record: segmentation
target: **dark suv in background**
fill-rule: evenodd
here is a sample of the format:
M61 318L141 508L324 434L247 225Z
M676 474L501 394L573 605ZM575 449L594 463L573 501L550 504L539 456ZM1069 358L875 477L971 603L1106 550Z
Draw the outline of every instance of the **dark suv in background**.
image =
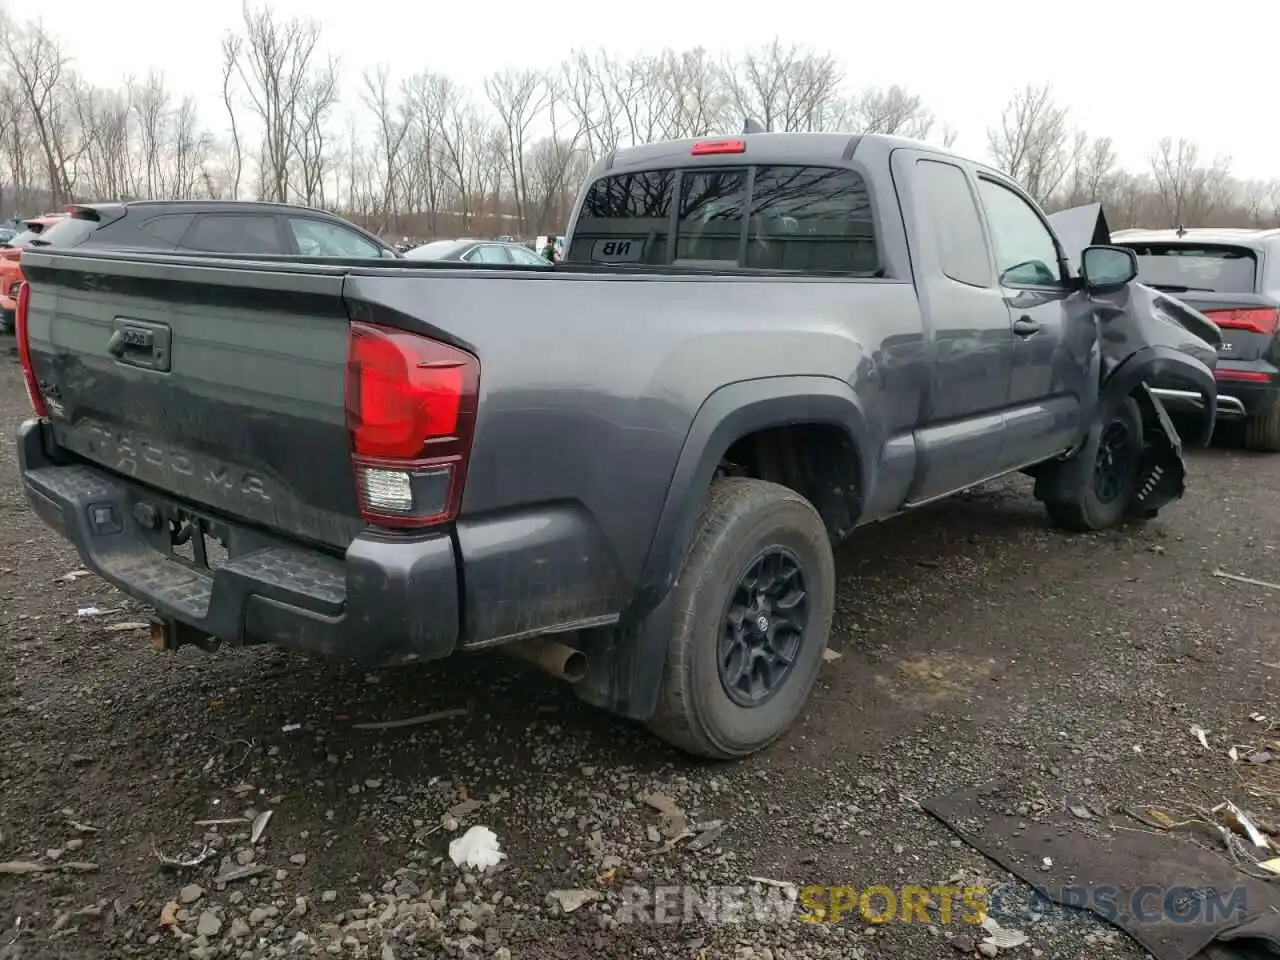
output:
M44 232L33 245L41 248L94 246L216 253L361 258L399 258L396 252L377 237L340 218L323 211L293 205L242 201L141 201L81 204L70 206L67 217Z
M1218 389L1217 414L1219 421L1243 420L1245 445L1251 450L1280 453L1280 229L1181 228L1174 230L1124 230L1112 234L1111 243L1134 250L1139 264L1139 282L1171 295L1207 316L1220 328L1223 338L1215 371ZM1156 382L1152 386L1172 412L1200 405L1199 395L1174 383Z

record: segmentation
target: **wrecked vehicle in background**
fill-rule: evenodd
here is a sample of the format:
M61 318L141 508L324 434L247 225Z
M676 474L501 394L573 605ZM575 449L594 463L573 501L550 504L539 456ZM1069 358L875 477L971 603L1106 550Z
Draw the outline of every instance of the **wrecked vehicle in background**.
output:
M926 144L876 135L755 134L620 149L596 163L581 191L558 268L418 261L194 256L117 251L33 250L19 308L18 352L35 413L16 439L25 493L35 512L75 545L87 567L157 610L157 645L269 643L389 665L494 649L516 651L567 681L584 700L641 722L677 747L702 757L743 757L776 739L801 712L822 664L838 585L832 545L863 526L1018 470L1030 473L1052 519L1070 529L1095 530L1154 513L1184 492L1180 439L1146 381L1174 375L1205 399L1197 441L1213 430L1215 349L1169 321L1139 285L1133 252L1104 245L1072 246L1076 271L1039 207L1005 175ZM215 540L227 558L209 562Z

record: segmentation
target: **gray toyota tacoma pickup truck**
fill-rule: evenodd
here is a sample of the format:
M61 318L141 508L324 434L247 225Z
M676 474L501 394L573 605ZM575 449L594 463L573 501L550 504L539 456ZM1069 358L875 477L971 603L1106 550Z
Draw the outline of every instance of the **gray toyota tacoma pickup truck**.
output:
M679 141L616 151L591 170L576 205L563 263L555 267L181 255L133 251L28 251L18 319L18 350L35 412L16 438L27 499L42 518L75 545L87 567L156 610L155 644L263 643L388 665L503 647L569 681L584 700L640 722L685 751L718 759L746 755L772 741L796 718L815 682L830 628L837 583L831 546L860 527L1011 472L1028 472L1053 521L1086 531L1153 514L1184 491L1181 440L1145 384L1154 375L1202 396L1200 443L1214 428L1216 328L1174 300L1136 284L1132 252L1059 235L1023 190L998 172L920 143L876 136L753 134L728 139Z

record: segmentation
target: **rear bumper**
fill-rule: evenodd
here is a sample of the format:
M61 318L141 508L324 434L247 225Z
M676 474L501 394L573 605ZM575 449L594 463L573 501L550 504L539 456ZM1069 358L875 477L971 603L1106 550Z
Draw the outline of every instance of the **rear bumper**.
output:
M160 615L232 644L272 643L285 647L386 665L445 657L458 646L460 619L458 579L452 534L444 533L417 539L363 534L354 539L343 558L271 537L254 529L218 521L218 531L227 538L228 560L211 570L176 560L169 551L166 525L147 524L147 506L162 515L184 506L108 472L79 464L58 464L49 457L42 422L32 419L19 428L17 442L24 493L34 512L75 546L84 565L129 595L154 607Z
M1217 421L1231 421L1267 415L1280 401L1280 371L1263 361L1252 363L1236 363L1220 361L1215 371L1217 387ZM1153 385L1153 391L1170 411L1181 413L1198 411L1203 408L1200 394L1169 384ZM1247 378L1269 377L1269 380L1255 379L1241 379L1241 375Z

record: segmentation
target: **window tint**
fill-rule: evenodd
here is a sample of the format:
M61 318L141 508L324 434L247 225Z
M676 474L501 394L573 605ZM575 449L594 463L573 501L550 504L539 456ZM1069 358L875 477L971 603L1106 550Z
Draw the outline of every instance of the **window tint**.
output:
M686 170L681 183L679 216L675 260L738 262L746 196L747 170Z
M1187 243L1126 244L1137 256L1140 282L1176 293L1186 289L1221 293L1254 293L1256 289L1257 260L1253 251L1248 248Z
M31 242L31 246L36 247L51 245L66 247L74 247L84 242L100 226L97 221L75 217L66 217L48 226Z
M467 255L466 259L472 262L491 264L510 264L509 259L504 248L493 244L482 244L475 248L471 253Z
M284 253L275 217L269 216L235 215L199 215L181 244L184 248L208 252L279 255Z
M358 233L334 223L313 218L289 217L287 222L300 254L307 256L324 257L381 258L381 249Z
M918 160L915 181L924 209L924 216L930 221L943 273L951 279L974 286L987 287L991 282L989 256L977 206L964 171L953 164L930 160Z
M17 234L7 242L7 246L14 248L22 248L28 245L33 238L39 235L36 232L29 229Z
M1060 284L1062 279L1056 244L1046 225L1036 212L1022 197L1000 184L980 177L979 190L993 237L1000 283L1010 286L1039 286Z
M430 242L411 249L405 252L404 256L409 259L420 260L439 260L455 258L467 248L467 244L452 240L440 240Z
M530 250L520 247L508 247L508 252L514 261L519 264L526 265L546 265L547 261L542 257Z
M597 180L588 191L578 219L568 259L583 262L664 264L671 261L667 243L675 189L676 173L668 170L616 175Z
M193 214L173 214L159 216L146 220L139 226L139 231L145 234L176 245L181 241L191 222Z
M757 168L752 193L745 267L813 272L874 272L879 266L869 194L861 176L855 171L824 167L774 166Z

